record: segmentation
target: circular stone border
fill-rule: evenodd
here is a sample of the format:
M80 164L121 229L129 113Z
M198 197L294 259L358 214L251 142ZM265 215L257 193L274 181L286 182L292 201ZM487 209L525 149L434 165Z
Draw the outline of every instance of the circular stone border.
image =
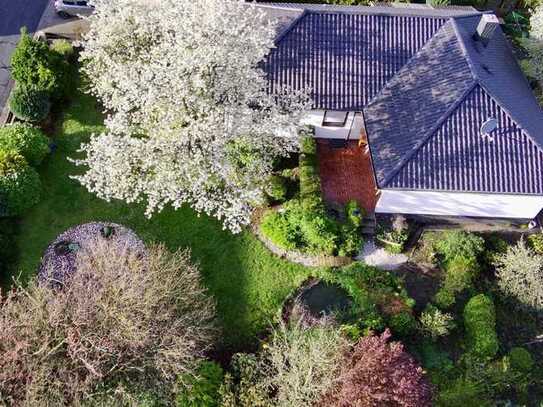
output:
M342 267L353 263L354 261L352 257L338 256L316 255L308 254L293 250L283 249L275 244L263 234L260 228L261 219L265 211L269 209L276 210L281 206L270 208L261 208L255 211L252 222L251 223L253 232L258 239L263 243L265 247L278 257L285 259L291 262L303 265L309 267Z
M71 274L75 271L77 254L78 251L83 250L95 239L104 239L119 242L126 247L130 247L134 252L144 254L146 253L146 248L143 242L134 231L122 225L110 222L91 222L71 227L62 233L53 241L49 245L42 256L38 270L38 281L40 284L49 283L61 283Z

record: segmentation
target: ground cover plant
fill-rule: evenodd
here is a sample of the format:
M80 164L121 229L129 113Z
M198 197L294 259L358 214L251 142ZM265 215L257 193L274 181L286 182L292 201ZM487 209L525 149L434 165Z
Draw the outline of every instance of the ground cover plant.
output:
M223 230L220 223L206 216L199 216L187 206L176 211L168 209L149 220L144 215L145 207L136 204L128 205L118 201L106 202L95 197L70 178L78 169L66 158L76 156L80 143L88 139L91 133L98 133L102 130L103 116L99 113L101 109L93 97L76 90L73 100L58 123L54 138L57 148L40 169L43 187L42 201L23 215L18 223L18 231L10 243L10 252L18 257L9 268L9 272L2 275L4 286L12 283L11 275L21 274L22 280L27 281L36 273L42 254L48 245L62 232L75 225L98 220L115 222L131 228L146 242L163 242L171 250L190 247L192 259L200 266L205 285L217 301L217 312L224 334L220 342L235 350L254 344L258 332L267 327L281 307L283 300L311 274L311 270L282 260L270 254L260 242L248 231L235 236Z

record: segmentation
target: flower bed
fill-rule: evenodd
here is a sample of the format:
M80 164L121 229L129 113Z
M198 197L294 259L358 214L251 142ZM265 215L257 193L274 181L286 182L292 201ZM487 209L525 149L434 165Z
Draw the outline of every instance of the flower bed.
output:
M107 239L113 244L121 245L123 249L138 253L144 254L146 250L144 244L132 230L118 224L105 222L93 222L76 226L69 229L60 235L49 245L44 254L38 272L38 279L40 283L61 283L65 281L67 276L75 272L77 253L86 248L98 239Z

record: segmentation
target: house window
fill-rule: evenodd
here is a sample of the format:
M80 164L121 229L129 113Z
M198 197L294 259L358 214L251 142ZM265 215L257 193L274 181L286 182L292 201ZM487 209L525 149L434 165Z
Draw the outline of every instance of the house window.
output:
M344 127L346 123L349 112L335 111L325 111L323 121L322 123L323 127Z

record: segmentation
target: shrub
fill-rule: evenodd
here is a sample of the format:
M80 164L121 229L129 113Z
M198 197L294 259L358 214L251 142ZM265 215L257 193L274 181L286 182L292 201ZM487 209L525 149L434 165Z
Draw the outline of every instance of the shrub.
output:
M439 290L436 294L435 301L438 306L445 309L450 307L455 303L457 295L472 286L472 283L474 272L476 265L474 261L463 257L458 256L453 258L446 264L445 277Z
M364 215L364 210L360 206L356 200L350 200L345 206L345 211L347 219L350 224L356 228L358 228L361 226Z
M0 150L0 216L16 216L21 214L39 201L41 189L41 184L38 173L27 164L25 159L19 154L13 151L9 151Z
M438 396L436 404L439 407L490 407L494 405L486 396L483 387L477 382L463 377L456 380L442 391Z
M336 249L336 242L338 239L337 226L333 220L328 217L325 213L311 212L305 214L300 225L300 229L307 251L311 253L333 255Z
M425 378L422 369L409 354L405 352L401 343L397 342L389 342L390 333L387 329L381 336L370 336L364 337L356 344L352 353L348 354L342 365L341 372L338 381L338 385L328 392L319 405L324 406L359 406L390 405L410 407L422 407L431 405L431 392L430 387Z
M267 345L263 355L266 362L266 382L268 387L275 395L275 402L277 406L292 407L300 407L312 405L327 391L331 388L339 371L342 357L347 348L347 343L337 328L333 326L327 326L325 322L309 328L304 328L300 321L293 321L289 325L281 324L273 334L271 340Z
M543 254L543 233L536 233L538 234L533 234L528 236L528 241L530 245L530 246L534 251L535 253L539 254Z
M532 356L529 351L521 347L515 347L510 350L509 355L509 361L512 368L518 371L525 373L530 373L534 365L534 361Z
M74 48L70 42L64 39L56 39L58 40L54 40L50 46L51 51L55 52L63 58L67 60L71 59L73 57L74 53Z
M433 385L440 387L443 385L449 385L454 372L455 367L453 362L450 358L448 353L439 349L434 342L424 340L418 343L421 345L418 351L419 356L425 369L428 373L430 379Z
M442 336L447 336L451 330L455 328L454 319L451 314L444 313L437 308L429 304L422 313L420 317L421 329L423 333L434 340Z
M323 203L321 195L321 189L320 178L318 173L317 150L316 140L312 136L307 136L302 139L302 146L299 161L300 175L300 195L303 209L308 212L312 212L323 208Z
M389 320L389 326L394 334L405 337L414 332L416 328L416 320L411 313L406 311L402 311L402 312L392 315Z
M409 236L406 220L403 216L397 216L392 224L380 222L377 226L376 235L376 239L381 243L387 252L394 254L402 253L405 244Z
M341 225L340 228L339 240L338 249L338 255L343 256L350 256L358 253L362 247L363 241L362 237L358 228L357 228L352 225Z
M261 222L260 227L262 233L275 244L283 249L292 250L296 249L298 245L297 241L297 237L299 233L296 229L296 225L292 225L285 213L280 213L273 210L269 210L264 215Z
M209 361L203 361L199 367L196 376L188 375L184 375L181 379L183 388L177 396L176 401L178 407L219 407L219 390L223 380L223 370L219 364Z
M468 350L470 354L482 359L489 359L495 356L498 350L499 346L495 325L496 323L495 310L493 302L491 299L483 294L479 294L469 300L464 310L464 324L466 332L468 344Z
M61 86L62 79L56 70L57 60L56 55L51 52L47 44L40 40L34 39L22 28L20 40L11 58L11 72L12 76L21 87L28 88L32 87L49 94L56 92Z
M9 150L14 150L26 158L29 164L33 166L38 166L50 151L49 146L49 140L39 128L31 126L27 124L17 123L5 126L0 128L0 149Z
M104 239L77 253L77 269L68 282L58 289L32 284L27 288L13 290L2 304L0 311L0 392L9 405L77 405L91 393L99 397L101 391L107 391L111 384L128 383L127 391L138 388L138 396L145 392L167 394L172 391L178 372L194 373L200 359L211 343L214 331L212 322L214 307L201 285L199 271L190 264L188 252L169 253L162 247L151 247L145 257L126 250L124 246L112 244Z
M543 255L536 254L530 249L526 245L525 241L521 239L515 246L511 246L504 255L498 256L495 264L498 281L498 285L501 291L514 298L525 308L539 311L543 310Z
M17 119L33 122L39 122L45 119L49 113L51 105L48 94L34 87L17 85L14 89L9 101L10 109Z
M231 372L225 374L224 381L219 390L221 407L272 407L273 405L268 395L265 383L265 371L261 360L254 355L238 353L233 355L231 365Z
M270 177L268 186L266 190L266 194L274 201L278 202L282 202L285 200L287 193L287 189L286 180L279 176L274 175Z
M435 249L445 266L456 257L460 257L466 259L466 261L476 264L479 257L484 252L484 239L473 234L461 231L452 231L444 233L441 238L435 242Z

